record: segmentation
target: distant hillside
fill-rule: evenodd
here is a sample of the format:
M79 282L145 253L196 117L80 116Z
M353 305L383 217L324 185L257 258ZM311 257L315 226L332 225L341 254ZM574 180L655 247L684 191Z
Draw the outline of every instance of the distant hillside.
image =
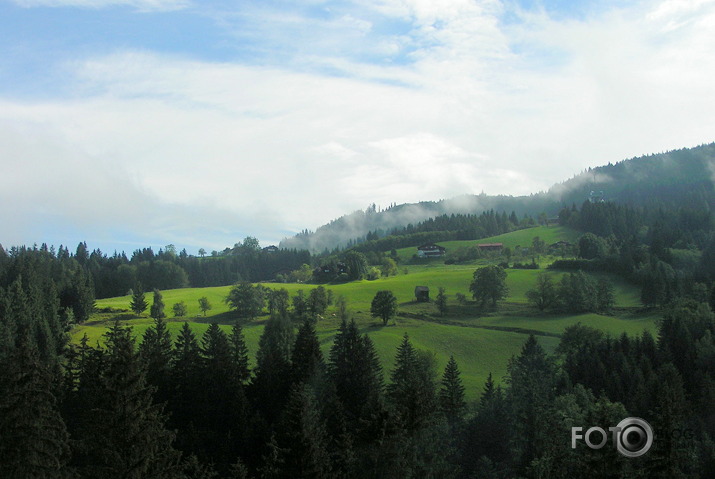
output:
M520 218L525 214L537 217L541 212L554 217L562 207L574 204L579 205L591 198L635 205L657 204L667 208L683 204L698 205L711 211L715 205L715 197L713 185L715 178L715 142L707 145L636 158L590 169L550 188L547 192L541 192L527 196L511 196L465 195L450 199L398 205L379 211L374 206L341 217L319 228L314 232L305 231L280 243L282 248L308 249L314 252L343 247L351 240L363 238L370 232L378 232L379 237L385 235L395 228L399 228L445 214L478 214L489 210L513 212Z

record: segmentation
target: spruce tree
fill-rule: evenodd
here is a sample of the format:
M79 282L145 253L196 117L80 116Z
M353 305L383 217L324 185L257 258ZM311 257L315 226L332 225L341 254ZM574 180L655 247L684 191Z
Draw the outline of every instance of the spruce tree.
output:
M490 372L478 405L476 415L467 422L465 429L460 464L465 475L469 477L489 477L492 472L496 475L497 470L508 470L513 459L511 446L513 428L505 398L502 389L494 383L492 375ZM495 477L510 477L514 475L503 474Z
M313 321L309 320L305 320L298 332L292 355L292 379L293 383L307 382L320 373L324 365L323 358Z
M133 292L132 298L130 304L130 308L138 317L147 309L148 305L146 301L145 295L140 284L137 284Z
M234 352L228 337L216 323L212 323L203 336L201 350L202 358L200 399L197 405L202 411L200 424L194 424L199 429L201 446L209 460L215 463L221 473L239 453L245 434L246 418L246 399L234 359Z
M450 359L444 371L439 394L439 401L441 409L451 424L455 424L461 420L465 411L466 405L464 398L464 393L465 389L462 383L458 366L453 356L450 356Z
M244 384L250 379L250 369L249 365L248 352L242 328L239 322L237 321L233 324L229 339L229 343L233 361L234 371L237 380L240 384Z
M342 322L330 351L330 359L328 367L328 376L337 397L344 411L349 430L354 430L357 437L371 420L382 413L383 379L381 366L372 342L367 335L361 336L354 319L348 323Z
M188 323L184 323L176 339L172 353L171 386L172 393L169 403L172 427L178 428L177 447L183 450L191 448L195 442L191 432L190 424L193 422L200 423L197 406L203 397L202 376L202 363L201 350L195 336Z
M162 319L166 317L164 310L165 306L161 292L157 289L154 289L153 296L153 303L150 309L150 316L154 319Z
M26 336L18 341L18 345L6 359L0 361L0 477L8 479L49 478L58 478L69 477L67 466L70 454L68 433L58 410L55 397L52 392L50 373L40 361L37 351Z
M433 375L429 358L418 353L409 340L409 336L405 333L403 340L398 348L395 361L395 367L391 376L391 382L387 387L387 395L402 426L410 432L418 429L428 422L436 407L435 389Z
M300 477L323 478L334 477L331 475L330 458L328 452L328 437L311 388L304 383L298 383L291 388L285 409L276 431L276 440L278 447L279 460L276 465L282 477Z
M277 419L288 395L290 384L291 360L294 337L293 326L287 318L270 317L259 340L259 346L256 356L256 363L255 374L251 387L255 403L265 419L271 422Z
M156 318L153 325L146 330L139 348L141 358L145 361L147 370L147 383L157 388L155 395L156 401L160 403L165 401L170 396L168 380L169 380L172 352L172 342L171 335L164 320L160 318Z
M184 323L176 339L172 353L172 370L173 382L176 388L180 389L191 384L196 382L200 374L201 366L201 351L195 336L188 323Z
M649 477L658 478L680 478L693 477L695 470L695 460L696 456L692 442L689 442L682 432L687 429L686 422L690 408L686 398L682 378L673 364L667 363L658 370L657 390L655 396L655 406L652 412L653 420L651 424L654 430L654 434L657 440L653 442L653 450L648 453Z
M511 358L507 366L508 374L507 381L509 385L508 394L508 399L514 423L515 447L518 465L523 468L527 467L536 456L540 444L547 429L548 413L555 396L556 375L554 365L534 336L530 335L525 343L519 356Z
M116 324L105 334L107 347L106 367L101 377L98 401L86 412L85 431L82 440L80 473L87 478L162 478L171 478L177 475L180 455L172 446L174 435L165 428L166 419L162 412L162 406L153 404L152 389L146 383L145 369L134 344L130 329Z

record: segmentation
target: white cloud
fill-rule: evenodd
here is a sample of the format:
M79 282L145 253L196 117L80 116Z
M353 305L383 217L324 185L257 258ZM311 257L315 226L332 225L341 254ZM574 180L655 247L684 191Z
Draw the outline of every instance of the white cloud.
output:
M500 19L505 7L495 1L362 1L360 9L346 7L323 19L304 19L301 12L266 13L267 6L241 15L267 21L246 34L254 41L266 30L274 35L259 48L277 48L289 60L284 65L214 62L149 52L126 51L83 58L67 66L72 73L72 97L32 102L6 98L0 106L0 123L7 125L0 137L4 170L3 200L20 197L30 219L37 208L86 228L110 228L112 223L166 238L166 242L216 248L229 245L249 234L274 243L289 231L314 227L368 204L444 199L465 193L522 194L543 190L585 168L632 156L713 141L715 94L710 82L715 75L715 9L712 2L691 2L693 8L675 8L672 2L610 10L579 20L555 20L543 12L523 13L519 21L505 25ZM31 242L21 231L34 231L20 215L14 218L4 217L21 242ZM380 30L384 18L410 24L393 36ZM402 62L384 61L375 53L408 55ZM312 29L304 44L289 36ZM358 57L362 40L371 57ZM314 32L332 32L324 41ZM689 28L672 28L687 19ZM290 42L299 43L294 51L285 48Z

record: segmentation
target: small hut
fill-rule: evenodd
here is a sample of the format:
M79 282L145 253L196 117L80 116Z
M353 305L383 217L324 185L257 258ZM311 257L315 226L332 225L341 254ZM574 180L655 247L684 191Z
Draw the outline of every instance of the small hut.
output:
M415 296L417 301L422 302L429 302L430 298L429 297L429 287L425 286L417 286L415 289Z

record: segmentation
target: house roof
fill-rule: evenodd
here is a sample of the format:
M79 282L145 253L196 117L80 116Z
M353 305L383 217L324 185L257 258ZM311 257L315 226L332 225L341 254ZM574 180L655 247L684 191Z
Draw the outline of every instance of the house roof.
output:
M422 245L417 248L419 250L434 250L436 249L443 250L447 249L443 247L435 244L433 243L429 243L431 244L426 244Z

